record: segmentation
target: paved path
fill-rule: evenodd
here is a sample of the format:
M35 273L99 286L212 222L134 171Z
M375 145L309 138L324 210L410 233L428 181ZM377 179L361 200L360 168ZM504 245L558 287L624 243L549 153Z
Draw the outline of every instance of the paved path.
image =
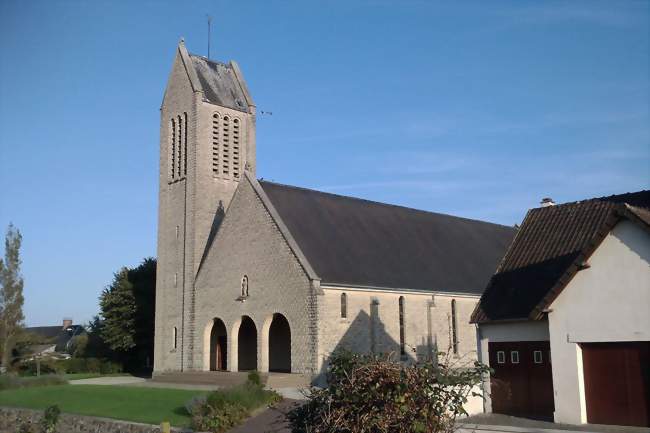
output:
M584 433L650 433L650 428L639 427L604 425L589 424L581 425L576 425L558 424L551 422L541 421L498 414L479 414L463 420L459 420L459 424L467 424L466 430L476 429L476 431L487 432L494 432L533 433L537 432L544 433L567 433L571 432Z
M130 376L107 376L103 377L91 378L87 379L71 380L68 382L72 385L133 385L138 384L145 383L147 379L138 377Z
M243 424L233 429L228 431L228 433L291 433L285 415L288 411L295 407L300 403L295 400L291 400L285 399L275 407L267 409L256 416L250 418Z

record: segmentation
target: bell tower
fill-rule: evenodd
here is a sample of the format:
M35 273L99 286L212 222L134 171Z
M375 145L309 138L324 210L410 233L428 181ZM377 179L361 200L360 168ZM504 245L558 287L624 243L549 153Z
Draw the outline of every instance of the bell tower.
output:
M192 342L195 330L194 315L194 281L204 256L212 241L238 184L244 177L245 170L255 175L255 106L238 65L233 61L223 63L188 53L183 40L178 45L160 111L159 209L158 214L158 258L156 288L156 303L154 372L192 370L194 362Z

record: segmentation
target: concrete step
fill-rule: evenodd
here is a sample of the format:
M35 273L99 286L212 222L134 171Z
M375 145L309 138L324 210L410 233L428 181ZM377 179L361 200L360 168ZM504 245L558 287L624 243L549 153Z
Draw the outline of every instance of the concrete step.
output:
M200 371L187 371L185 372L177 372L155 373L152 377L152 382L180 384L211 385L221 387L229 387L244 384L247 380L248 372ZM310 384L311 380L310 375L272 372L270 373L260 373L261 380L266 387L275 389L284 388L307 388Z
M273 372L268 374L268 378L266 382L267 388L279 389L282 388L298 388L300 389L309 387L311 383L311 375L291 373L275 373Z

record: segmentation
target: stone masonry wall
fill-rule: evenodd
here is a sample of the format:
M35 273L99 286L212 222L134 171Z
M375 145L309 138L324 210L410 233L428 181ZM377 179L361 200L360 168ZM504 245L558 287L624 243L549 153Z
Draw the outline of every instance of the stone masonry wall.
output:
M61 414L57 427L57 431L63 433L161 433L160 426L114 420L110 419L69 414ZM0 407L0 433L14 433L24 422L32 426L32 431L38 431L38 424L43 415L43 411L18 408ZM189 431L172 427L171 431L177 433Z
M193 155L190 144L194 141L195 97L179 53L177 53L161 110L159 186L158 255L156 290L155 346L154 357L154 371L180 370L184 326L183 317L185 298L183 288L188 282L186 269L184 265L186 240L191 237L191 227L187 223L185 210L192 205L188 199L188 184L192 173ZM170 166L171 118L188 112L188 153L187 157L188 175L185 179L171 181ZM177 328L177 348L173 346L173 328Z
M211 249L198 275L196 283L196 316L197 330L194 344L197 351L192 368L196 370L209 370L210 335L213 319L218 318L224 322L227 331L228 369L237 372L238 332L242 316L248 316L254 321L257 332L257 369L263 372L268 371L268 334L273 313L279 313L285 316L289 323L291 331L291 371L295 373L313 373L314 361L311 348L315 337L310 331L311 316L310 281L248 179L244 179L237 190ZM244 301L237 300L241 293L241 282L244 275L248 275L250 296Z
M457 296L423 293L402 293L395 291L337 289L323 287L324 295L319 297L320 332L319 337L319 369L324 368L327 357L336 349L343 348L358 352L395 353L398 360L400 351L399 308L399 296L405 296L404 310L405 338L406 352L410 359L426 356L437 346L438 350L446 352L450 346L451 300L456 299L458 342L458 356L454 357L460 365L472 362L477 359L477 343L475 326L469 323L470 316L480 297L463 295ZM347 295L347 318L341 318L341 293ZM374 333L370 330L374 327Z

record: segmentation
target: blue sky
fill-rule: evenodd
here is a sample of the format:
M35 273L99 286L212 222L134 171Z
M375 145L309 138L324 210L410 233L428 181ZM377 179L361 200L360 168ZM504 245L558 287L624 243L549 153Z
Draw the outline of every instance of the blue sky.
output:
M83 323L98 311L97 297L117 269L155 255L159 108L177 42L183 35L190 52L206 54L206 13L213 15L212 57L239 61L259 110L274 112L258 118L258 176L285 183L512 225L547 195L560 202L647 188L650 182L649 35L650 2L644 1L341 1L228 1L0 1L0 228L12 221L24 234L25 321L30 325L57 324L64 315Z

